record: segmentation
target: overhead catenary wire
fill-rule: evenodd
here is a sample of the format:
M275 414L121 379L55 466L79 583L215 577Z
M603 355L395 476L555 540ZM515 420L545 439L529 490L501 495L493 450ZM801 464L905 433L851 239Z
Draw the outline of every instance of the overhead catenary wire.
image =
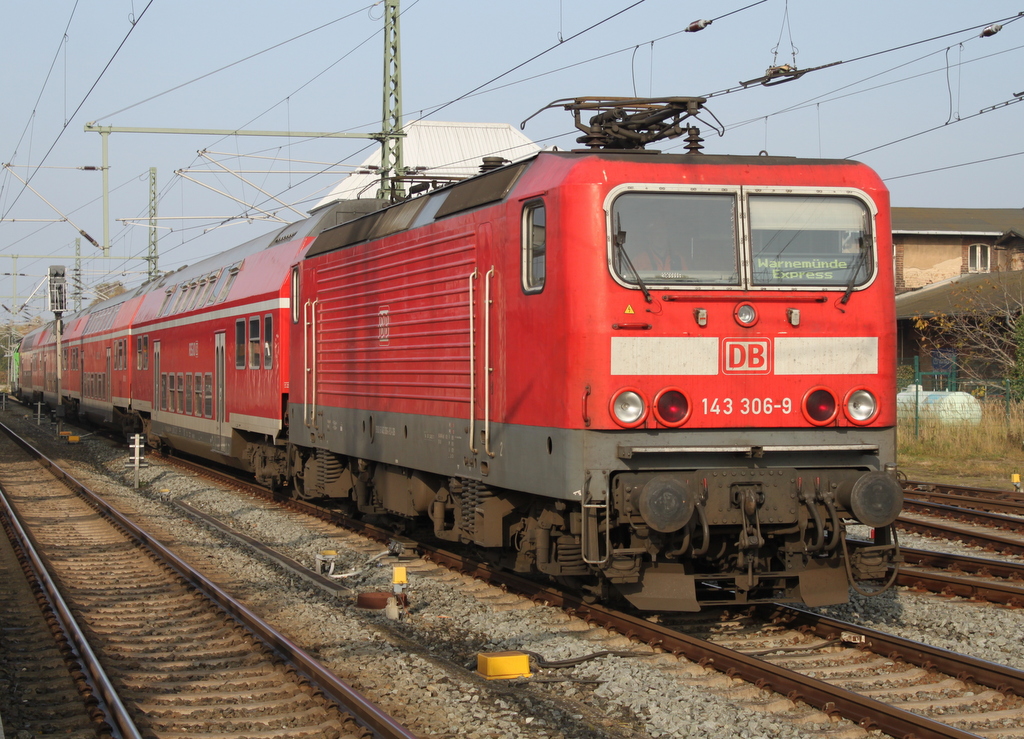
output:
M941 167L893 176L883 177L883 181L889 181L954 169L1001 160L1012 158L1024 155L1024 151L1019 151L1013 153L995 156Z
M845 60L840 60L820 65L808 70L803 70L802 74L843 65L847 65L875 57L892 53L915 46L988 27L997 24L1007 25L1024 17L1024 11L1016 15L967 27L954 31L865 54ZM758 86L749 81L732 87L703 94L699 97L709 98L716 97L743 91Z
M1019 102L1024 101L1024 93L1018 93L1013 98L981 110L977 113L968 116L960 117L944 123L894 140L871 148L860 151L850 155L845 158L852 158L900 143L960 123L973 119L990 112L1004 108Z
M100 72L74 110L65 122L51 144L34 169L26 179L25 187L21 188L8 208L0 215L0 219L6 218L36 174L38 167L45 163L52 152L74 118L85 104L115 60L142 18L156 0L149 1L132 24Z

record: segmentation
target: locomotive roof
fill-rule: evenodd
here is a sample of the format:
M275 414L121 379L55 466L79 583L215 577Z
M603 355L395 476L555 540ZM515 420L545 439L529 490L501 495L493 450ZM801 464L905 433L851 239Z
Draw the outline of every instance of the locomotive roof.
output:
M715 155L684 153L678 154L647 150L577 150L569 152L544 151L505 166L487 171L468 179L441 187L421 196L412 198L323 230L306 253L305 259L367 240L383 237L425 224L429 221L502 200L508 195L523 172L538 160L550 157L579 161L589 158L611 161L660 164L691 164L701 166L746 166L750 167L809 166L862 166L859 162L845 159L812 159L777 156L747 155Z

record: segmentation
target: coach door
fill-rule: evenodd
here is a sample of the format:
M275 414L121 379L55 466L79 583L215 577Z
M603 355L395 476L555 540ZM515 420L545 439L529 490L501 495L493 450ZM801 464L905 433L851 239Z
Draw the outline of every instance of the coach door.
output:
M159 411L163 398L161 392L161 342L157 340L153 342L153 387L151 417L153 420L157 420Z
M215 373L214 371L216 438L212 449L227 454L230 450L230 439L227 432L226 419L226 400L225 395L226 381L225 377L226 363L226 340L224 332L217 332L215 336Z

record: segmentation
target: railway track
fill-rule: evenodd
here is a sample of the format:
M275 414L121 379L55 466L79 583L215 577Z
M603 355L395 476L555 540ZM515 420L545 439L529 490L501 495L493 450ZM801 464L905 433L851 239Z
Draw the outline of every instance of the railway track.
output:
M826 621L796 622L797 617L780 610L758 626L747 626L753 637L744 649L738 641L726 646L680 632L680 628L692 628L692 624L655 624L646 619L612 612L569 595L527 581L518 583L508 573L492 572L485 566L423 545L423 555L469 577L492 583L495 587L468 588L482 600L494 603L517 598L504 590L519 592L534 602L560 604L571 614L587 622L592 631L605 632L614 643L646 647L639 653L668 652L681 656L679 667L670 668L690 682L716 684L716 674L727 683L735 684L738 678L746 679L749 693L761 695L762 710L786 710L787 705L806 703L833 717L844 716L866 728L877 728L895 736L975 736L968 729L998 737L1020 735L995 722L1011 719L1003 711L1014 711L1017 687L1011 687L1005 674L976 674L961 666L951 668L952 674L939 675L926 669L935 662L930 653L922 652L921 645L910 642L900 647L908 656L897 656L897 649L886 641L883 648L884 659L903 665L920 665L924 673L908 668L878 680L861 674L862 693L820 678L825 666L839 664L839 656L852 657L888 637L870 632L859 638L849 626ZM888 691L893 686L928 697L929 683L941 683L942 698L958 698L955 722L943 720L945 708L939 706L937 715L914 715L912 703L894 706L869 690ZM773 663L792 652L787 645L773 650L782 633L795 646L800 638L807 638L799 653L816 655L816 662L807 657L811 674L802 675L790 665ZM335 512L291 500L287 505L326 520L334 520ZM867 667L850 665L836 672L849 675L860 669L877 670L877 656L861 660ZM998 711L987 710L979 702L971 703L972 692L999 703ZM365 533L385 541L391 534L355 523ZM917 673L923 683L898 682ZM539 669L537 677L545 680L547 669ZM1018 681L1017 671L1009 671L1010 677ZM730 629L730 637L737 637L736 629ZM264 496L273 499L274 495L262 490ZM934 698L922 697L922 703Z
M1024 554L1024 494L1012 491L932 484L919 481L904 481L904 511L896 521L901 530L959 542L989 551L1019 556Z
M89 638L89 647L97 659L87 665L94 682L104 681L103 701L112 708L105 719L125 736L182 737L263 735L281 737L360 737L369 735L409 739L415 736L321 667L283 634L270 628L244 606L98 498L82 499L90 492L53 463L25 450L17 457L8 439L3 437L5 464L0 476L13 518L27 531L21 546L40 549L69 606ZM49 467L55 476L40 475L39 460ZM120 701L126 708L127 722L113 707Z
M664 617L661 623L582 601L579 596L549 588L454 553L420 543L416 545L424 557L453 570L547 605L556 605L598 629L687 658L689 662L712 668L730 678L743 678L755 693L767 689L779 695L761 699L773 711L799 700L828 714L846 718L866 729L878 729L894 736L935 737L1024 737L1024 672L791 608L755 609L729 622L713 621L715 628L694 636L694 620L686 617ZM343 517L315 504L276 498L292 509L353 528L384 542L390 533ZM231 528L207 518L207 522L232 535ZM250 492L273 500L270 492L257 488ZM174 463L191 469L193 463L175 459Z
M1024 564L1015 562L909 548L901 548L905 563L901 567L896 583L902 586L939 593L945 595L994 602L1024 609Z
M4 509L0 514L5 536L0 536L0 596L4 605L0 612L0 643L3 647L3 658L0 662L0 687L6 699L0 712L10 732L35 729L76 739L112 737L106 713L98 706L90 683L67 632L44 593L44 589L37 579L24 549L15 546L15 523Z

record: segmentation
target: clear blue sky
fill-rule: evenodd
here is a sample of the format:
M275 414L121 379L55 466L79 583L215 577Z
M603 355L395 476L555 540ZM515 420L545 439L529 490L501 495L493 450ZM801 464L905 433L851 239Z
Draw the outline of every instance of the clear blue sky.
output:
M723 138L707 133L707 153L853 157L872 165L888 183L896 206L1017 208L1024 206L1022 187L1024 101L977 115L1024 92L1024 19L1014 22L1024 2L778 0L725 2L662 0L402 0L403 108L408 121L457 99L430 119L518 123L552 100L569 97L702 95L733 88L778 63L805 69L842 61L789 83L713 96L707 106L727 128ZM371 132L381 127L382 6L359 0L238 1L154 0L5 2L0 17L5 36L0 121L0 159L15 166L0 173L0 255L40 255L17 259L19 299L24 300L53 263L70 263L78 230L69 223L35 222L60 217L42 198L98 241L102 238L101 175L75 167L100 165L100 135L82 131L86 122L117 126ZM231 169L275 171L246 175L255 185L304 211L367 154L366 142L111 134L110 144L112 262L87 261L85 283L116 279L138 285L145 264L124 258L146 254L148 231L116 220L147 217L149 167L157 167L160 195L161 237L161 269L170 270L268 231L272 224L259 221L209 228L247 210L215 189L250 203L267 199L231 175L198 171L217 168L196 155L202 149ZM574 148L570 115L557 109L533 118L524 133L542 144ZM13 308L11 278L0 277L0 304ZM680 33L691 21L704 18L715 22L700 33ZM1003 20L1002 32L979 39L982 26ZM466 97L469 92L538 55L536 59ZM0 256L0 273L11 272L12 259ZM83 239L83 256L99 252ZM305 173L340 164L319 177ZM33 178L28 191L14 175ZM11 316L0 308L0 325Z

